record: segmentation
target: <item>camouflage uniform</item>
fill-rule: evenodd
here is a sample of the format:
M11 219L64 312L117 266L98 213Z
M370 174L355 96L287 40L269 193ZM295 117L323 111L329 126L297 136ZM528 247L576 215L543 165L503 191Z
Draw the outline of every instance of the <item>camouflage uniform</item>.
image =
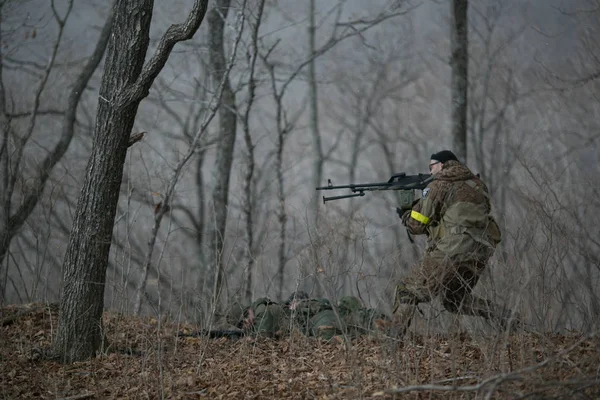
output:
M280 335L290 328L289 310L283 305L275 302L266 297L261 297L255 301L249 306L243 307L238 303L233 304L227 318L227 322L249 335L253 335L271 337L275 337Z
M381 330L385 323L389 322L389 318L383 313L375 309L364 307L359 299L353 296L344 296L338 300L338 307L339 313L345 325L345 332L351 336L356 336L373 333Z
M290 326L289 314L284 305L274 302L267 298L261 298L253 303L251 307L254 313L254 319L252 328L253 334L271 337L280 336L288 330Z
M307 335L318 330L317 327L325 322L321 313L332 309L331 305L327 299L309 299L307 294L303 292L294 292L283 304L275 302L266 297L259 298L247 307L241 308L239 304L233 304L228 322L250 335L272 337L279 337L287 333L292 329L297 329Z
M340 298L336 311L329 300L324 298L310 299L305 292L293 293L282 305L265 297L259 298L247 307L243 307L238 303L233 303L227 321L237 329L243 330L245 334L255 336L279 337L295 329L308 336L313 336L329 340L336 336L347 333L353 336L369 333L377 330L376 321L389 321L389 318L382 313L372 309L365 309L358 298L350 296Z
M304 334L330 339L337 334L341 328L332 306L329 300L324 298L318 298L316 299L305 299L299 302L293 310L294 325Z
M428 234L427 248L419 266L411 271L396 288L394 310L395 316L399 323L402 335L409 326L417 304L421 302L427 302L440 294L444 308L454 313L478 316L494 320L504 326L509 315L489 301L476 297L471 293L487 264L501 238L499 227L491 215L490 199L486 185L465 166L457 161L451 160L444 163L441 170L423 192L422 198L401 217L410 234Z

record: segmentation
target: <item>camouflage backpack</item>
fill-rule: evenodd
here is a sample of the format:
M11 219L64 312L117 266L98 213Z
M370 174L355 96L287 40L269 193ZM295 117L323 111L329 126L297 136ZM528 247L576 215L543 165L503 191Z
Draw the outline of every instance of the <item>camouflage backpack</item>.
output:
M252 333L265 336L272 337L281 333L289 327L289 318L283 306L270 300L269 298L263 297L255 301L250 307L253 313L253 320Z
M328 299L322 298L320 299L304 299L296 302L290 312L293 318L295 326L304 334L310 334L311 326L310 321L314 316L323 311L332 310L332 306Z
M343 334L346 328L343 320L337 316L333 309L325 309L312 316L309 321L309 331L311 335L328 340L332 339L334 336Z
M338 301L338 309L341 315L348 315L359 310L363 307L361 301L357 298L353 296L343 296Z

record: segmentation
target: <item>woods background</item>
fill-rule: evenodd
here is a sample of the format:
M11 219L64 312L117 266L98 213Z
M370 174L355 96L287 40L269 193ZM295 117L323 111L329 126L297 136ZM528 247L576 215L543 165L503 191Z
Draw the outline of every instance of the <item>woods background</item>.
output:
M336 184L386 181L393 172L425 173L430 154L452 146L450 1L218 1L209 3L207 17L191 40L178 43L138 109L132 133L146 132L127 152L112 236L104 291L105 308L126 313L165 315L204 323L213 309L224 308L237 298L245 302L262 295L280 301L296 288L333 299L348 294L359 296L366 304L390 312L393 283L417 262L425 241L410 243L395 211L395 193L390 191L324 204L315 188L330 179ZM599 144L600 8L596 0L479 0L469 3L469 72L466 164L489 185L504 238L478 290L516 309L541 331L592 330L600 319ZM66 247L92 146L98 103L106 99L99 95L111 7L102 0L4 1L0 1L1 44L0 87L1 134L0 145L0 282L2 304L60 300ZM169 25L185 21L193 2L174 0L154 5L147 61Z

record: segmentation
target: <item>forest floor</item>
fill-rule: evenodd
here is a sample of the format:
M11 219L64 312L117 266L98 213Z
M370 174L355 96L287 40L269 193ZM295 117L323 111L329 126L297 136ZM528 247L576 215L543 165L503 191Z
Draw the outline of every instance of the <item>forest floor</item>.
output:
M30 304L0 308L0 399L194 399L198 398L221 399L435 399L439 398L540 399L600 399L600 336L519 334L490 337L474 337L464 333L450 337L412 334L400 342L389 338L373 337L326 341L297 334L278 340L264 338L214 339L178 336L178 332L187 327L146 318L137 318L106 312L103 321L111 344L107 351L88 361L63 365L46 357L57 329L57 305Z

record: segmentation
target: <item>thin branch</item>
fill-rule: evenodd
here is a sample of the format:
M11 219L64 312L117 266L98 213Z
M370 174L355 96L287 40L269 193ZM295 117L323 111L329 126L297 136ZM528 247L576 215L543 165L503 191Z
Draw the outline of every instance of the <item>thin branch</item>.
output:
M346 22L342 23L338 22L334 25L337 27L344 27L346 32L342 32L341 36L336 36L337 29L335 29L328 41L322 46L314 51L307 59L300 63L288 78L283 84L280 90L280 96L282 97L287 88L301 71L307 65L346 39L354 36L358 36L380 23L385 21L391 18L404 15L415 9L418 5L406 10L390 14L382 13L370 20L359 20ZM266 64L267 55L260 56L262 57ZM358 28L354 25L366 25Z
M52 151L47 154L41 164L37 185L26 197L9 221L9 236L22 225L29 216L40 199L47 181L54 167L65 154L74 135L77 108L84 90L103 57L112 30L113 14L111 6L110 11L93 53L74 83L67 101L67 108L64 115L61 137ZM42 84L36 99L36 105L32 112L28 137L32 133L39 104L39 96L43 88ZM53 56L55 56L60 40L59 35ZM52 66L53 60L49 64L48 75ZM14 181L10 188L10 194L14 185ZM72 4L71 0L69 10ZM61 27L61 36L63 30Z
M169 209L171 200L174 194L175 188L184 167L192 156L196 151L202 137L210 123L218 111L226 81L233 66L238 46L242 35L244 16L241 11L238 18L238 29L229 61L222 79L220 83L216 95L211 99L211 103L208 109L210 110L200 128L196 133L185 155L178 163L170 180L161 206L156 210L154 224L152 230L151 237L148 243L148 249L142 269L142 273L137 290L136 298L134 306L134 314L138 315L141 308L142 295L144 295L147 277L158 232L164 215ZM245 8L246 0L243 6Z
M34 97L34 103L33 108L25 135L20 141L16 152L14 168L14 172L10 178L7 189L7 193L12 193L16 182L22 157L25 149L26 144L32 135L34 130L37 117L37 112L39 108L41 95L45 88L56 59L64 31L64 23L71 11L73 4L73 0L69 0L68 7L66 14L65 19L63 20L56 16L56 21L59 27L57 38L52 51L51 56L44 72L44 75L39 85ZM9 233L11 228L11 224L9 220ZM52 2L53 12L54 10L54 3Z
M504 382L511 380L522 380L524 374L535 371L546 366L551 362L554 361L573 350L586 340L595 335L589 335L582 338L567 348L548 358L541 362L512 372L495 375L488 378L475 385L471 385L457 386L429 384L409 386L398 388L394 388L374 393L373 396L381 396L385 394L395 394L412 392L417 391L442 391L449 392L453 391L462 392L479 392L491 384L491 388L485 398L490 398L497 386Z
M38 116L61 116L65 114L65 111L59 110L47 109L49 110L38 110L37 113ZM5 114L8 118L15 119L30 117L33 113L33 111L26 111L24 112L7 113Z

